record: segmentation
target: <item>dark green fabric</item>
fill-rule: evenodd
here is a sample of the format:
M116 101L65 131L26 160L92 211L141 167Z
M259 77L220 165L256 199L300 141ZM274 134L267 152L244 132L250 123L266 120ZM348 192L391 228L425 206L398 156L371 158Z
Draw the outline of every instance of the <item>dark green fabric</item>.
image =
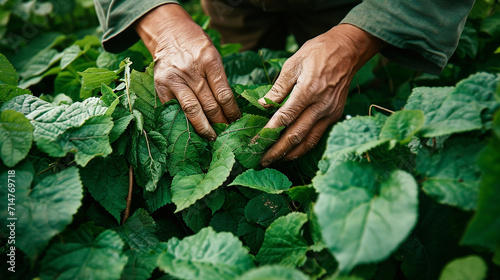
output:
M441 0L366 0L351 11L342 22L354 25L385 41L391 45L382 52L385 56L394 61L412 68L418 70L436 74L440 73L455 50L467 16L473 5L474 0L459 0L453 1Z
M474 0L365 0L349 12L342 22L357 26L390 44L382 53L391 60L414 69L436 74L442 70L455 50L468 13L473 6ZM103 45L106 50L113 52L118 52L126 49L139 39L132 26L135 21L150 10L162 4L169 3L177 3L176 1L154 0L94 0L99 20L103 29ZM303 2L308 8L303 10L314 14L314 10L344 5L350 3L356 3L356 0L228 0L228 4L237 6L244 2L260 7L267 11L275 11L300 6Z
M132 0L94 0L95 7L98 18L103 31L102 45L107 51L114 52L119 52L125 50L140 39L133 27L134 22L149 11L160 5L168 3L179 3L174 0L142 0L138 1Z

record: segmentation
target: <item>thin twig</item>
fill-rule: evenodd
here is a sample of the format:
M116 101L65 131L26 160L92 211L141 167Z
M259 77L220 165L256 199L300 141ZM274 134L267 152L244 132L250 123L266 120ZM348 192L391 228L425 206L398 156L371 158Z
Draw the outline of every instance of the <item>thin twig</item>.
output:
M370 104L369 111L369 116L371 116L372 107L376 107L377 108L388 112L392 114L393 113L395 112L393 111L392 111L383 107L373 104L371 106Z
M124 216L122 222L122 224L124 224L130 215L130 210L132 201L133 185L133 170L132 165L130 165L129 170L129 190L126 202L126 208L124 212Z

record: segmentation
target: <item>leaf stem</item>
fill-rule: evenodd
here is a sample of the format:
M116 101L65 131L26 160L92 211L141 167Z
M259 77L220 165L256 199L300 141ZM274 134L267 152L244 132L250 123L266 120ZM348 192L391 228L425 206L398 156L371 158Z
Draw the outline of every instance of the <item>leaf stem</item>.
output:
M130 215L130 211L132 199L133 187L133 168L131 164L129 167L129 190L126 202L126 208L124 212L123 221L122 219L122 224L124 224Z
M374 107L388 112L392 114L393 113L395 112L393 111L392 111L383 107L373 104L371 106L370 104L369 111L369 116L371 116L372 107Z
M273 84L272 83L268 74L268 72L265 66L265 63L263 58L262 51L259 51L259 55L261 59L262 65L264 70L269 83L269 84Z

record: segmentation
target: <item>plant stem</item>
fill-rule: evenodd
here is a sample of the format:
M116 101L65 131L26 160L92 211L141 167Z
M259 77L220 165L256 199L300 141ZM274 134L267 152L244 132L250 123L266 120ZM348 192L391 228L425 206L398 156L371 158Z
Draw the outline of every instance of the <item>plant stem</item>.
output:
M130 215L130 211L132 199L133 187L133 169L131 164L129 167L129 190L126 202L126 208L124 214L123 221L122 219L122 224L124 224Z

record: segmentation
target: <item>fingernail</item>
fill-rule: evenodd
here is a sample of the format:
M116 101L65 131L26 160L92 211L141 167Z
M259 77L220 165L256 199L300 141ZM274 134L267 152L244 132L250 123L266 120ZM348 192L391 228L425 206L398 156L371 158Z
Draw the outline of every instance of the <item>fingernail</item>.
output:
M270 161L263 161L265 162L261 162L261 166L264 168L268 167L272 162Z
M266 106L267 104L266 100L264 99L266 98L260 98L259 100L258 98L258 102L263 106Z

